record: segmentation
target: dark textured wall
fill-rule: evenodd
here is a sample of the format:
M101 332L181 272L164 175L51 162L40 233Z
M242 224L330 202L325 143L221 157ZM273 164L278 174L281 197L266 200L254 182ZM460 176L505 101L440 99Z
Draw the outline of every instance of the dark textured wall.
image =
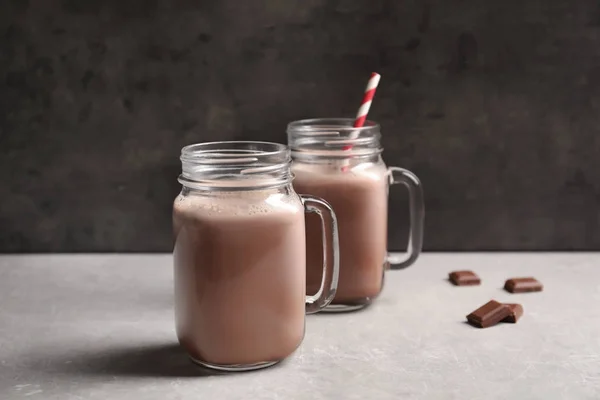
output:
M421 0L341 0L269 0L254 2L238 0L1 0L0 9L0 251L170 251L170 206L178 191L179 151L184 144L201 141L249 138L283 142L286 122L305 117L354 115L368 74L374 69L384 76L370 117L383 123L386 162L411 169L425 182L427 211L425 244L427 249L600 249L600 3L596 0ZM393 211L391 238L396 244L403 239L404 212Z

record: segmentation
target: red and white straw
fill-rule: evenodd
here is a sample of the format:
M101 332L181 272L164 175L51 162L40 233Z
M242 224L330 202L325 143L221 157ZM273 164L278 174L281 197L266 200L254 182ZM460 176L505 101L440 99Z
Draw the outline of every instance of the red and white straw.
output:
M373 72L367 84L363 98L354 122L353 127L358 128L363 127L365 122L381 77L378 73ZM350 133L349 138L354 139L358 137L361 132L357 130ZM348 168L349 161L345 159L342 170L346 171ZM352 145L343 146L343 150L348 150L352 149Z
M367 84L363 98L355 119L353 127L362 127L365 122L370 108L378 85L381 77L378 73L373 72Z

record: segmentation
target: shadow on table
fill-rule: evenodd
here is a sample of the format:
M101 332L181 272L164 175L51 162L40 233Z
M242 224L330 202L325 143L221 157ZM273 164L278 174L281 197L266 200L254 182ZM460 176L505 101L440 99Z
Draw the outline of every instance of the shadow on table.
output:
M207 369L193 363L182 349L176 344L167 344L163 345L153 345L134 347L113 348L94 352L79 352L66 356L50 357L46 356L42 361L34 366L35 369L41 369L45 372L79 375L151 377L202 377L226 374Z

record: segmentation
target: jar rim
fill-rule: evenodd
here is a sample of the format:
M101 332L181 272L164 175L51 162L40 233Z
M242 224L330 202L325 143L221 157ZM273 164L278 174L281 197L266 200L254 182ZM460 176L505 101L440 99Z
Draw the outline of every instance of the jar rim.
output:
M312 118L310 119L303 119L290 122L287 126L287 132L290 133L313 132L317 129L322 129L325 131L330 132L334 130L343 131L350 131L359 133L373 130L378 132L380 129L380 124L371 120L365 120L363 127L355 127L353 126L355 119L349 118Z
M180 161L196 161L200 163L205 159L212 157L219 158L244 154L248 155L267 156L285 155L289 154L289 150L286 145L278 143L262 141L215 141L211 142L205 142L192 144L185 146L181 149ZM262 146L265 149L258 149Z
M287 127L288 144L291 150L294 159L327 161L329 159L365 158L380 154L383 150L380 141L380 126L376 121L366 120L364 127L353 127L354 119L348 118L317 118L313 119L307 119L290 122Z
M182 172L179 178L179 182L188 187L206 190L226 190L227 188L248 189L263 187L270 187L285 184L291 181L292 176L290 171L291 159L289 148L285 145L278 143L258 141L218 141L192 144L182 148L180 159L182 163Z

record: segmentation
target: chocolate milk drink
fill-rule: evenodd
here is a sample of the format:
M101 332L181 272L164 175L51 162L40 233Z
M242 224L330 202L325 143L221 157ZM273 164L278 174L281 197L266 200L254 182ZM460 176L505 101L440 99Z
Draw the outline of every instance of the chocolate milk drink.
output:
M338 280L339 266L337 224L334 212L324 200L309 196L300 196L293 190L290 151L285 145L265 142L214 142L191 145L181 149L182 173L178 179L183 188L173 205L175 317L177 335L180 343L194 361L206 367L228 371L251 370L270 366L292 354L304 338L305 314L318 312L328 305L334 297ZM321 217L327 236L326 258L318 263L325 272L315 295L306 296L306 266L305 213L316 213ZM323 238L320 230L316 236Z
M304 336L305 300L305 231L303 206L297 197L285 198L271 191L222 193L212 196L179 196L174 203L176 323L177 334L180 342L194 360L216 365L250 364L279 361L293 352L300 344Z
M295 177L293 184L297 193L319 196L329 202L337 214L340 246L340 270L338 290L329 311L347 311L356 310L369 304L382 291L384 271L388 268L401 269L413 264L420 254L422 245L424 210L422 189L418 178L410 171L397 167L387 167L381 156L383 149L380 142L380 126L372 121L366 121L363 127L353 127L354 120L346 118L324 118L293 121L287 127L288 141L293 157L292 167ZM406 252L387 252L388 188L394 184L403 184L408 190L410 209L410 221L409 242ZM307 293L315 293L320 277L322 250L322 242L317 234L319 230L319 221L309 214L306 218L307 254Z
M338 289L332 304L358 304L369 301L378 295L382 288L387 251L387 171L384 165L375 163L365 164L341 174L338 165L315 165L300 163L294 163L293 170L296 176L293 182L296 192L315 195L326 199L332 206L338 218L340 249L340 271ZM307 293L314 293L319 288L322 271L322 240L320 236L320 220L309 213L306 217L307 261Z

